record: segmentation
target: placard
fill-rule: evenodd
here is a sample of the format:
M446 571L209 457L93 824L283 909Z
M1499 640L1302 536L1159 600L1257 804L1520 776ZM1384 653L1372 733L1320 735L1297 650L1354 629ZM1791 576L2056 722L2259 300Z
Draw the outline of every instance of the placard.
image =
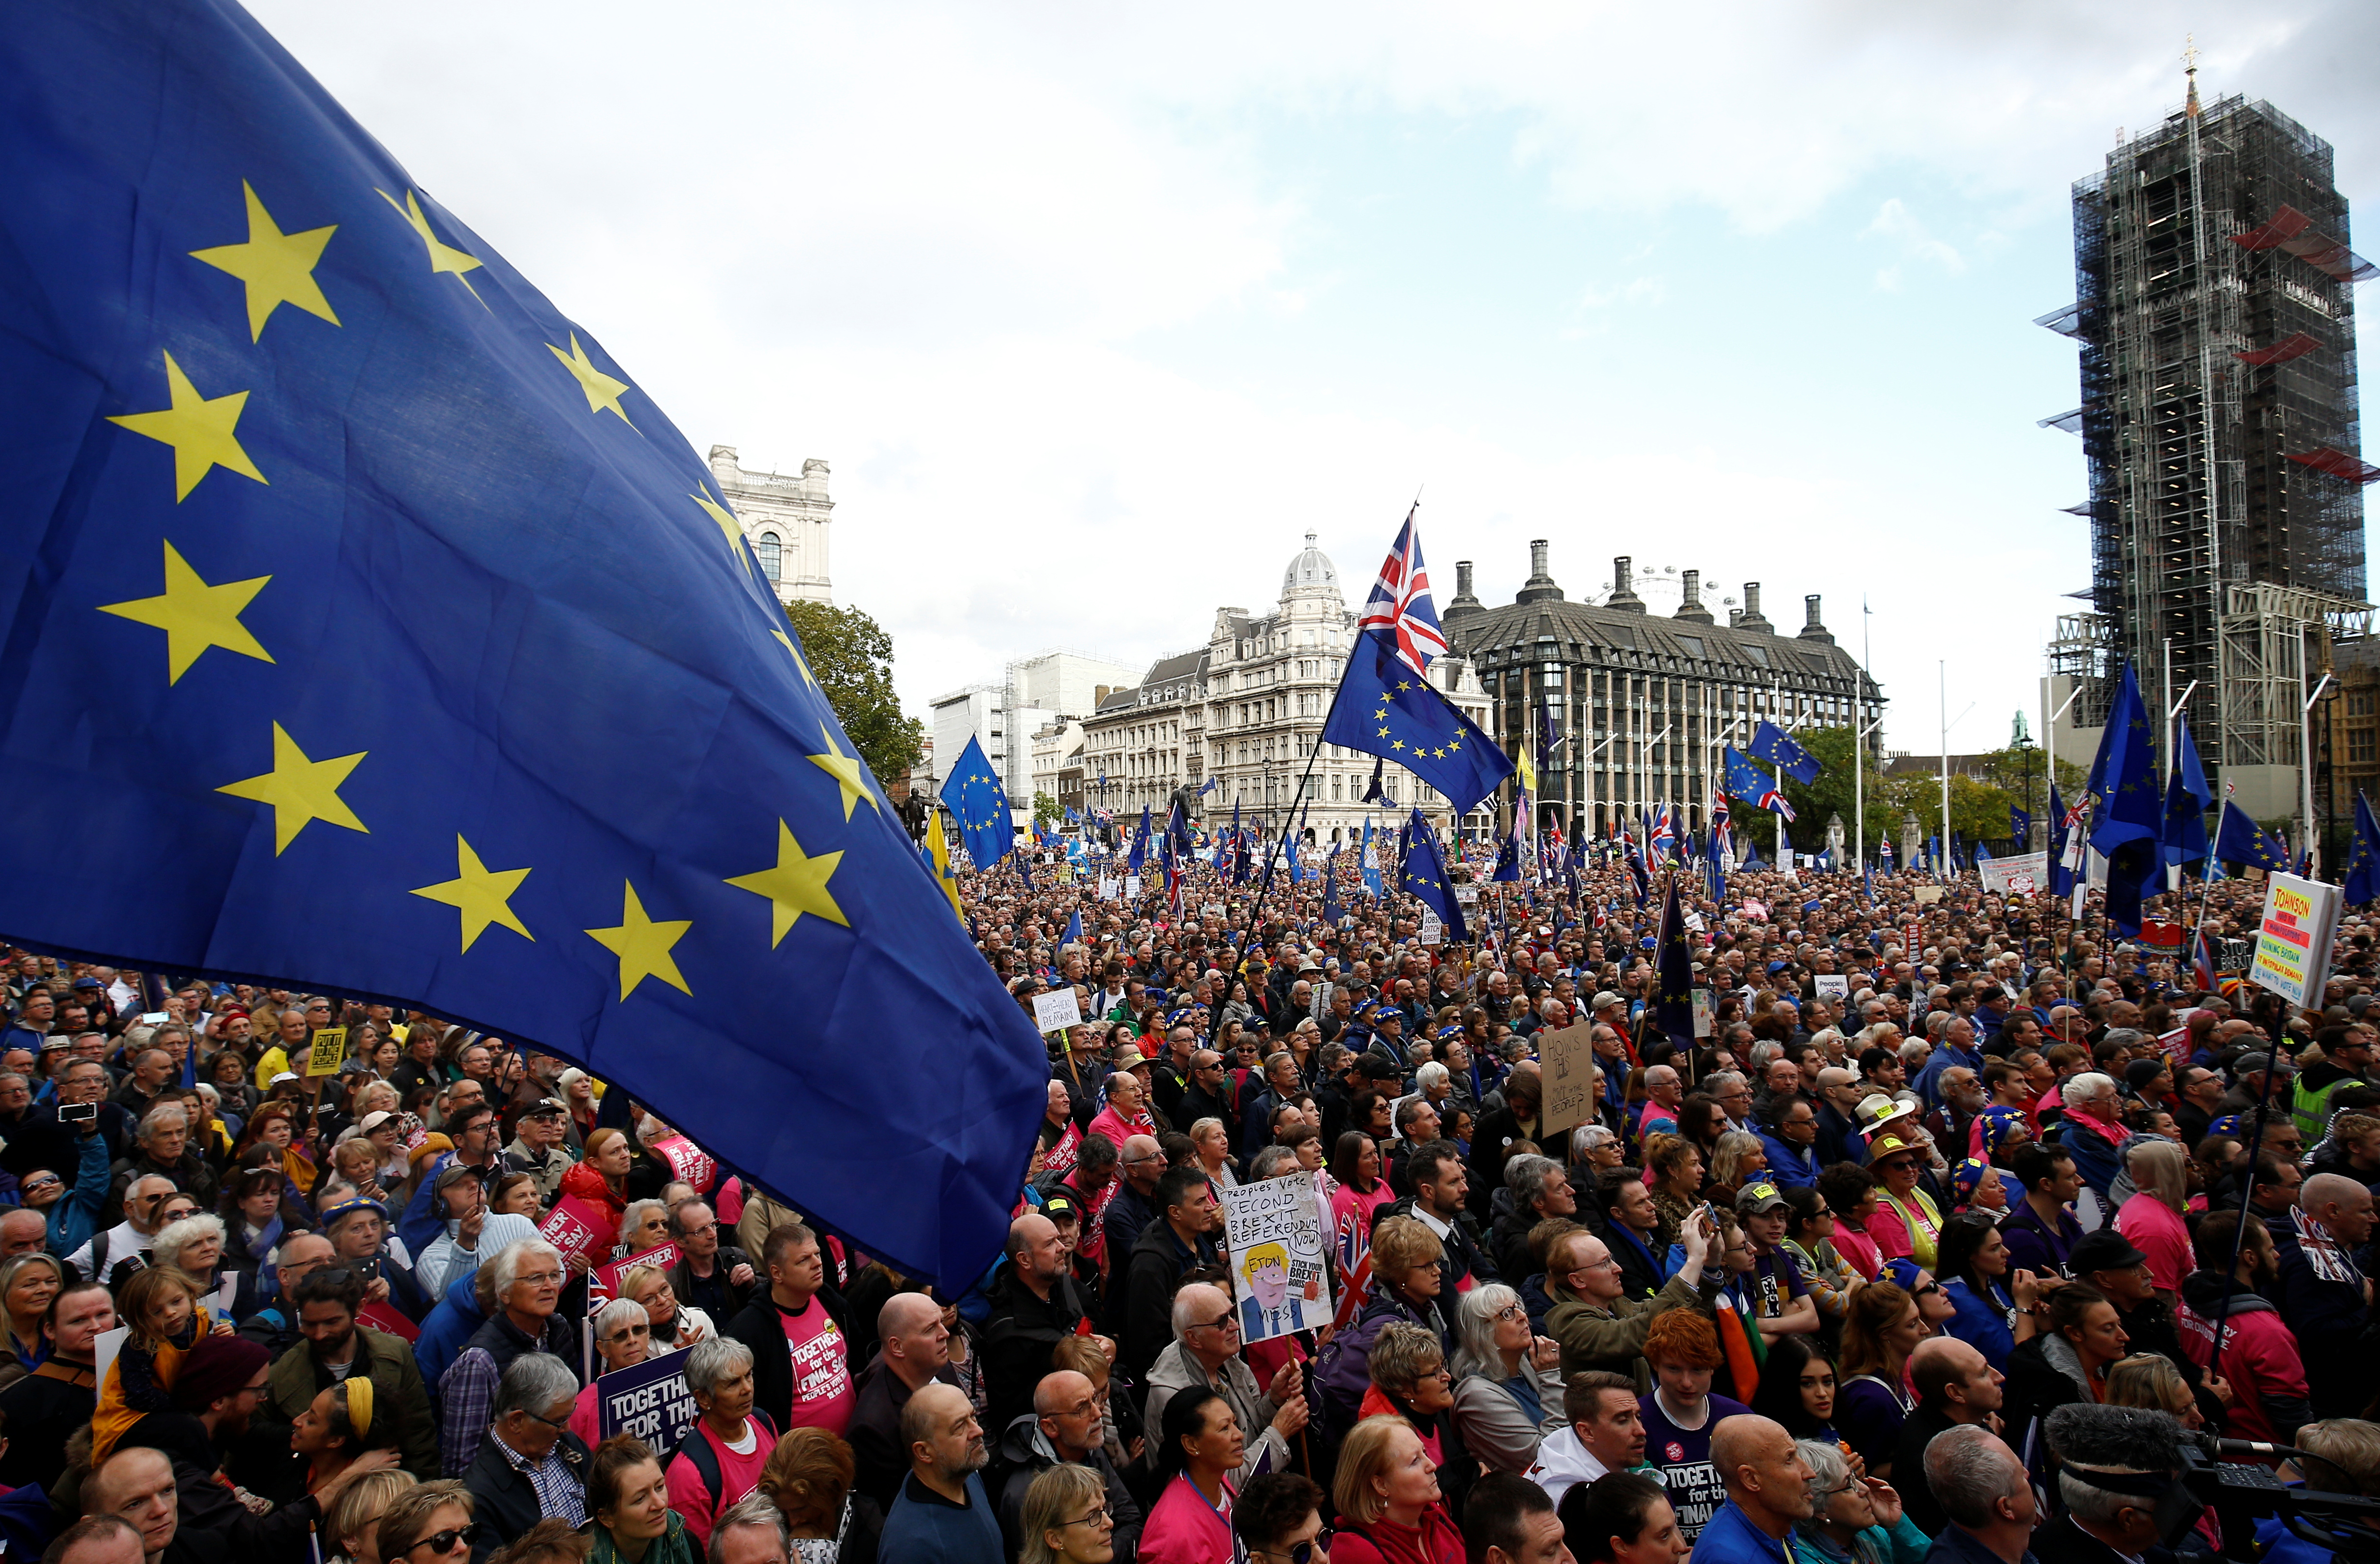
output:
M1698 1038L1712 1037L1715 1031L1714 1001L1712 993L1706 988L1691 989L1694 1036Z
M1945 889L1938 885L1914 887L1912 892L1912 900L1918 905L1932 905L1942 902Z
M1330 1231L1315 1185L1293 1175L1223 1189L1222 1193L1233 1291L1244 1342L1258 1341L1330 1324L1333 1315L1326 1232Z
M1421 943L1426 946L1436 946L1443 941L1443 922L1435 911L1425 911L1421 924L1418 937Z
M1551 1144L1552 1135L1572 1129L1592 1117L1595 1104L1591 1072L1595 1062L1591 1038L1593 1023L1582 1022L1562 1029L1538 1034L1542 1092L1540 1123L1541 1144Z
M2270 875L2253 952L2247 970L2247 979L2301 1008L2318 1008L2329 968L2339 910L2339 888L2277 871Z
M2006 895L2030 896L2041 893L2048 884L2047 853L2038 852L2007 857L1984 860L1977 866L1984 891Z
M1819 974L1813 976L1814 991L1819 998L1846 1001L1850 993L1850 979L1846 974Z
M619 1295L620 1280L629 1269L648 1266L665 1272L675 1266L681 1258L680 1247L674 1242L665 1242L651 1249L593 1267L589 1273L589 1314L599 1311L602 1303Z
M1923 945L1923 932L1922 926L1915 924L1905 925L1901 931L1902 937L1903 960L1914 966L1920 963Z
M1081 1023L1082 1017L1079 1001L1073 987L1069 986L1034 996L1033 1001L1038 1030L1044 1034L1062 1030Z
M419 1340L419 1328L396 1309L385 1303L366 1303L357 1312L357 1322L376 1330L396 1337L410 1345Z
M577 1195L563 1195L539 1227L539 1236L557 1249L565 1263L604 1248L616 1240L616 1234L603 1211Z
M345 1026L319 1028L312 1036L306 1075L310 1078L327 1076L336 1073L346 1060L348 1032Z
M1113 902L1118 900L1121 891L1120 883L1112 877L1102 876L1098 882L1098 898L1105 902Z
M1123 884L1124 898L1136 900L1141 893L1142 879L1137 875L1126 876Z
M649 1359L646 1363L600 1376L596 1380L599 1433L604 1439L624 1432L638 1437L664 1461L699 1421L700 1414L684 1374L684 1349Z
M650 1146L648 1149L667 1162L678 1179L693 1186L698 1192L708 1194L716 1176L717 1167L716 1160L682 1134L674 1134Z
M1480 897L1476 885L1464 884L1456 887L1456 895L1458 903L1466 906L1475 904Z

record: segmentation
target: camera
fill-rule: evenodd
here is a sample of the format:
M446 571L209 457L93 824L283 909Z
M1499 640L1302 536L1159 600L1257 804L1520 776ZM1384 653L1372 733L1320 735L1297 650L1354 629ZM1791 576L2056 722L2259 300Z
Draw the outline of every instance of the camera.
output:
M2246 1546L2257 1520L2278 1515L2289 1533L2330 1551L2338 1559L2380 1564L2379 1500L2350 1494L2284 1485L2265 1461L2287 1456L2311 1456L2288 1446L2221 1438L2204 1433L2184 1437L2180 1480L2198 1504L2215 1509L2230 1555L2233 1548ZM2189 1529L2185 1516L2168 1546Z

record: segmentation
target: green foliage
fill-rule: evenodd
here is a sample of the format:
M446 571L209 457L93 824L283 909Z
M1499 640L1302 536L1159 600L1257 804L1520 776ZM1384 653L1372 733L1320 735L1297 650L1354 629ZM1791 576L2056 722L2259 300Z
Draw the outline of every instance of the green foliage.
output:
M1059 802L1045 793L1036 791L1033 801L1033 815L1037 825L1048 826L1055 824L1062 818L1063 811Z
M1838 814L1843 819L1847 844L1857 841L1858 824L1854 806L1853 737L1849 726L1799 731L1792 736L1823 768L1815 782L1804 785L1786 776L1783 790L1797 815L1788 832L1797 851L1818 852L1825 848L1828 818ZM1864 772L1865 834L1872 853L1876 843L1896 836L1901 807L1895 800L1897 785L1882 776L1876 761L1868 757ZM1739 815L1738 827L1751 830L1765 848L1774 830L1765 812L1744 808Z
M892 680L892 648L890 637L865 611L805 600L787 604L786 611L810 671L860 757L881 782L905 778L924 756L924 724L901 713Z

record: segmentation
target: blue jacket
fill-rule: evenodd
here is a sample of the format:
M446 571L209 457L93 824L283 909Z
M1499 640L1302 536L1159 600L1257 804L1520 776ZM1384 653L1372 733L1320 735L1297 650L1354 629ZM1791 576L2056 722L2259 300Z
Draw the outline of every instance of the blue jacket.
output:
M1767 1160L1769 1176L1779 1185L1791 1187L1815 1187L1819 1169L1815 1147L1799 1149L1764 1131L1760 1136Z
M453 1286L422 1322L419 1338L413 1344L414 1358L433 1395L440 1378L485 1321L472 1285Z
M2120 1149L2092 1127L2070 1114L2061 1120L2060 1145L2069 1152L2082 1181L2105 1201L2113 1180L2122 1169Z
M49 1253L62 1257L74 1253L91 1239L96 1230L96 1218L105 1202L111 1183L112 1166L104 1136L95 1133L75 1137L80 1161L70 1188L50 1207L47 1218ZM63 1178L66 1170L56 1170Z
M1977 1298L1965 1279L1954 1277L1941 1279L1942 1291L1954 1306L1954 1316L1945 1324L1945 1333L1978 1349L1992 1368L2004 1371L2016 1344L2005 1312L2010 1303L2007 1297Z
M1694 1564L1747 1564L1759 1559L1774 1560L1778 1564L1791 1564L1792 1557L1782 1539L1772 1538L1751 1522L1747 1515L1730 1498L1711 1515L1699 1533L1691 1558Z

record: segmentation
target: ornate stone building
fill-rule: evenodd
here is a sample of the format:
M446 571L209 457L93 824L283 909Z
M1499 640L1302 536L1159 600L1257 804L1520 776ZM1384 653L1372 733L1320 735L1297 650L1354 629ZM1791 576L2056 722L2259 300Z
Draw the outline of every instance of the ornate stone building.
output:
M1087 722L1083 761L1088 800L1100 804L1099 776L1108 778L1103 805L1122 817L1166 807L1175 787L1218 784L1201 802L1205 819L1227 819L1235 803L1245 821L1279 823L1281 809L1302 801L1301 818L1318 844L1359 834L1366 815L1388 820L1417 804L1443 821L1446 801L1394 764L1383 775L1390 808L1360 802L1374 765L1372 758L1319 742L1355 626L1334 565L1307 533L1306 547L1289 563L1274 612L1259 616L1235 606L1218 609L1206 648L1159 660L1135 687L1111 694ZM1475 723L1489 728L1488 699L1469 661L1453 654L1434 661L1429 675ZM1484 830L1490 817L1484 809L1468 823Z
M780 600L832 601L829 564L829 528L832 502L829 496L830 464L820 458L806 459L799 478L743 470L734 446L715 445L710 451L710 464L720 498L735 515Z

